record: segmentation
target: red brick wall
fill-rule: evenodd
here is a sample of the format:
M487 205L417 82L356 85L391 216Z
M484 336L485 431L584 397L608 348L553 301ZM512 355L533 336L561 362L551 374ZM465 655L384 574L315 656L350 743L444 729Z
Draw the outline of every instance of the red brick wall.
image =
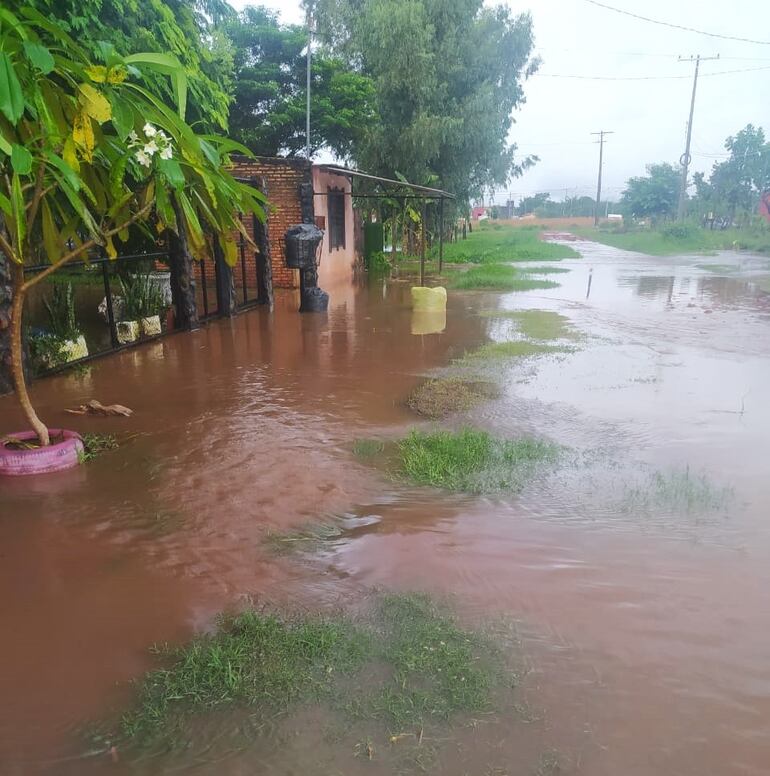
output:
M265 179L269 204L268 220L272 265L273 281L274 287L293 288L298 287L298 271L286 268L284 258L284 235L289 226L303 222L299 196L300 183L311 181L310 164L303 159L267 158L248 159L243 157L233 157L234 167L231 173L240 178ZM251 218L246 225L251 235ZM249 267L249 277L253 276L253 268ZM252 261L254 255L249 251Z

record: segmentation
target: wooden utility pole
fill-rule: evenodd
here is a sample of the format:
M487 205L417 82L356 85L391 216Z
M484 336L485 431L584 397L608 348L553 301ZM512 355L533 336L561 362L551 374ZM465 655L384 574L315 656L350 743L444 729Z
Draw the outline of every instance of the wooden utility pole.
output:
M311 76L312 42L313 35L312 32L312 15L311 8L308 6L307 15L308 34L307 51L306 93L306 158L310 162L311 154L311 140L310 136L311 114Z
M682 167L682 178L680 188L678 207L678 220L684 220L686 207L687 185L688 171L691 160L691 156L690 152L694 111L700 62L719 59L719 55L712 57L703 57L697 55L688 57L679 57L679 62L695 62L695 67L688 125L687 123L686 143L685 152L680 158L680 163Z
M599 221L602 181L603 159L603 148L605 140L605 136L614 133L613 131L609 131L601 130L590 134L599 136L598 144L600 145L599 162L596 202L594 216L594 226L598 225Z

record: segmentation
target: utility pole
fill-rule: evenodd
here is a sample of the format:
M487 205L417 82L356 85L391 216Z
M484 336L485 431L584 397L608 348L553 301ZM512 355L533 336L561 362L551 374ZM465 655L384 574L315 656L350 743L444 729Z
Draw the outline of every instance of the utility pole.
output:
M594 216L594 226L597 226L599 222L599 216L601 197L603 158L603 148L605 140L605 136L614 133L613 131L609 131L602 130L590 134L599 136L599 141L597 141L600 146L599 161L598 179L596 201Z
M312 48L312 41L313 37L312 30L312 12L310 6L308 6L307 17L308 34L307 53L306 93L306 158L310 162L311 154L310 150L311 148L310 128L311 120L311 70Z
M680 162L682 169L682 181L681 181L678 207L678 218L680 221L684 220L686 205L688 171L691 160L690 150L691 146L693 119L700 62L719 59L719 55L712 57L703 57L698 55L687 57L679 57L679 62L695 62L695 67L689 117L687 128L685 153L680 157Z

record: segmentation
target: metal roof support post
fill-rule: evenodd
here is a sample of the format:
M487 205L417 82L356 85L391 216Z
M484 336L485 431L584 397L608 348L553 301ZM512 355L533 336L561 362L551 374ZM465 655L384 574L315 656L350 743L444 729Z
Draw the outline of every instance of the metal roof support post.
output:
M443 265L444 230L444 197L442 196L439 201L439 275L442 271Z

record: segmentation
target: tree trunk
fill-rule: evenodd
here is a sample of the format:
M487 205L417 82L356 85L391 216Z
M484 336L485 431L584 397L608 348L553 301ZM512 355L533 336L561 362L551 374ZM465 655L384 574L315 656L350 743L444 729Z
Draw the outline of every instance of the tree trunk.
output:
M50 442L49 431L36 414L28 395L24 373L22 333L23 309L26 294L22 290L24 279L23 265L13 264L12 268L13 286L14 284L10 327L11 333L11 369L15 385L17 398L26 418L37 435L39 441L42 446L48 446Z
M10 260L0 253L0 395L12 392L14 388L14 384L12 372L11 347L11 324L13 295Z
M192 255L190 254L185 224L180 207L176 199L172 197L172 204L175 212L177 224L177 234L169 230L169 256L170 262L172 299L174 307L176 328L187 330L195 330L199 328Z

